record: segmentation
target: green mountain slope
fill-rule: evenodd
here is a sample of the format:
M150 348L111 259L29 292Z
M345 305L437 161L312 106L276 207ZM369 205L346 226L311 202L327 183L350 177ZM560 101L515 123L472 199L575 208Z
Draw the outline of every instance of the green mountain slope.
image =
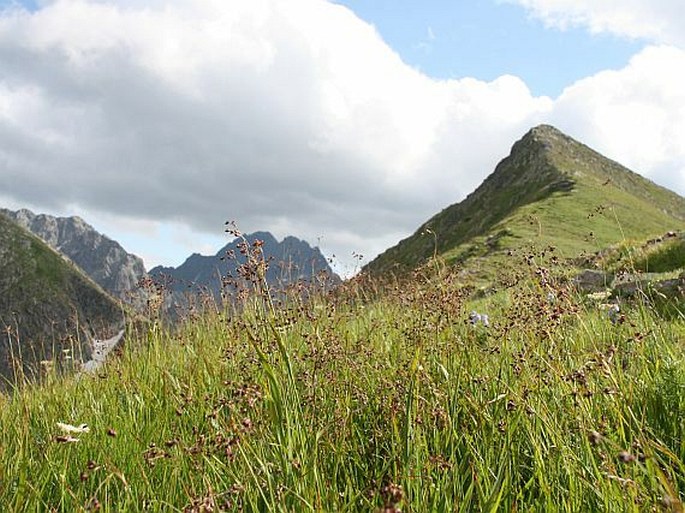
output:
M532 244L538 247L553 245L566 257L573 258L628 239L642 239L685 227L685 199L612 161L550 126L542 125L532 129L514 145L509 156L500 162L493 173L466 199L445 209L426 222L411 236L389 249L367 265L365 270L374 275L392 273L403 274L426 262L434 255L440 255L449 263L457 262L486 274L494 267L499 267L509 250Z
M55 358L70 361L89 358L91 350L88 337L109 338L124 324L119 304L82 273L76 266L66 260L41 240L6 217L0 214L0 383L14 380L19 371L29 376L35 373L38 362Z

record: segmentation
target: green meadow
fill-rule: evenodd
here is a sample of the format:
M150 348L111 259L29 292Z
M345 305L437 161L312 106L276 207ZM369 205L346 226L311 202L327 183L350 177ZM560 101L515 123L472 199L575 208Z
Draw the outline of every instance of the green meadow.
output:
M358 277L333 290L272 294L256 268L253 293L229 310L209 305L188 312L184 321L172 328L151 314L149 323L131 325L124 348L94 375L68 376L47 368L40 384L20 386L0 400L0 504L2 511L354 512L585 511L683 511L685 484L685 316L682 301L643 293L620 302L620 313L608 315L601 295L579 295L567 280L565 267L549 252L516 253L501 287L483 295L464 285L459 270L436 263L399 282L379 284ZM56 423L87 424L90 431L66 436ZM472 310L489 316L489 326L469 322Z

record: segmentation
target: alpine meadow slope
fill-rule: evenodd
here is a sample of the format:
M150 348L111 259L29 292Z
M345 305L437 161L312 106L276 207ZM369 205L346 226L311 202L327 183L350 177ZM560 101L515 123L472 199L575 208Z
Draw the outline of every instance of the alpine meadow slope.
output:
M13 382L35 377L41 370L38 362L45 361L72 366L90 358L93 338L107 339L123 328L124 316L120 305L79 269L40 239L0 213L0 266L3 271L0 275L0 367L1 387L6 381Z
M685 227L685 199L600 154L549 125L540 125L532 129L513 145L510 155L502 160L479 187L459 203L449 206L420 226L414 234L387 250L365 266L364 270L375 276L391 274L403 275L438 255L448 263L458 263L482 276L490 276L493 266L499 267L508 251L527 245L542 248L553 245L564 257L572 259L627 240L642 239Z
M305 512L581 511L615 513L654 511L682 513L685 496L685 312L682 295L657 302L646 294L614 298L582 293L565 279L568 263L554 254L547 261L524 249L515 273L498 264L512 248L554 240L567 255L579 254L601 241L682 226L682 200L584 149L548 127L538 128L516 145L511 157L465 202L436 216L409 245L437 240L442 259L493 268L510 283L493 294L471 294L459 266L431 265L408 275L402 286L386 286L363 274L331 290L316 283L275 291L267 281L269 238L239 238L216 257L192 256L175 283L187 288L207 271L208 279L235 272L253 285L220 308L191 309L172 326L161 317L163 302L151 303L149 323L131 323L124 350L107 359L98 371L75 378L48 371L40 386L17 387L12 394L0 395L0 511ZM27 256L15 272L38 271L43 258L65 274L63 259L35 237L15 225L2 248L29 247L53 257ZM682 237L672 235L642 252L650 270L679 271L685 254ZM620 253L608 253L614 270L624 266ZM407 267L423 261L407 249ZM27 281L47 292L48 279ZM427 244L423 259L435 254L435 245ZM285 275L309 277L309 259L302 273ZM13 251L6 263L28 252ZM43 299L37 291L24 297Z

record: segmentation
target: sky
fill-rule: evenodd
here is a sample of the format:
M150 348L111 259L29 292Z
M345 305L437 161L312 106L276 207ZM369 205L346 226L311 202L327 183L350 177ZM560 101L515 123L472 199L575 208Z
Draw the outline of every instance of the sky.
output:
M0 0L0 206L59 215L77 215L145 260L146 267L181 264L191 253L213 254L230 239L224 232L224 221L235 221L243 232L269 230L279 239L291 234L320 247L342 274L350 275L361 264L414 232L423 221L472 192L529 128L546 122L658 183L685 196L685 22L680 0L123 0Z

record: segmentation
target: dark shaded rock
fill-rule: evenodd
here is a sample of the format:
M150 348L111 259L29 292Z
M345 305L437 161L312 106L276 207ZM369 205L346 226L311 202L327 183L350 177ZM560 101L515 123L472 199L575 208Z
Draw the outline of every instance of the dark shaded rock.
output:
M672 297L683 296L685 289L685 273L682 273L678 278L670 279L659 279L659 275L654 275L647 272L642 274L627 274L616 280L613 285L613 294L617 296L630 297L638 293L651 294L657 293L667 297Z
M158 266L149 271L149 276L175 294L174 301L182 303L180 295L189 294L206 293L218 301L234 290L230 284L246 280L241 274L241 267L246 261L246 256L241 253L239 246L243 239L237 238L211 256L193 254L182 264L176 268ZM268 267L265 277L270 288L275 292L297 283L314 283L321 279L328 280L328 285L339 282L339 278L332 270L327 260L317 247L311 247L307 242L290 236L278 242L270 232L256 232L244 236L244 241L253 249L257 245L261 250Z

